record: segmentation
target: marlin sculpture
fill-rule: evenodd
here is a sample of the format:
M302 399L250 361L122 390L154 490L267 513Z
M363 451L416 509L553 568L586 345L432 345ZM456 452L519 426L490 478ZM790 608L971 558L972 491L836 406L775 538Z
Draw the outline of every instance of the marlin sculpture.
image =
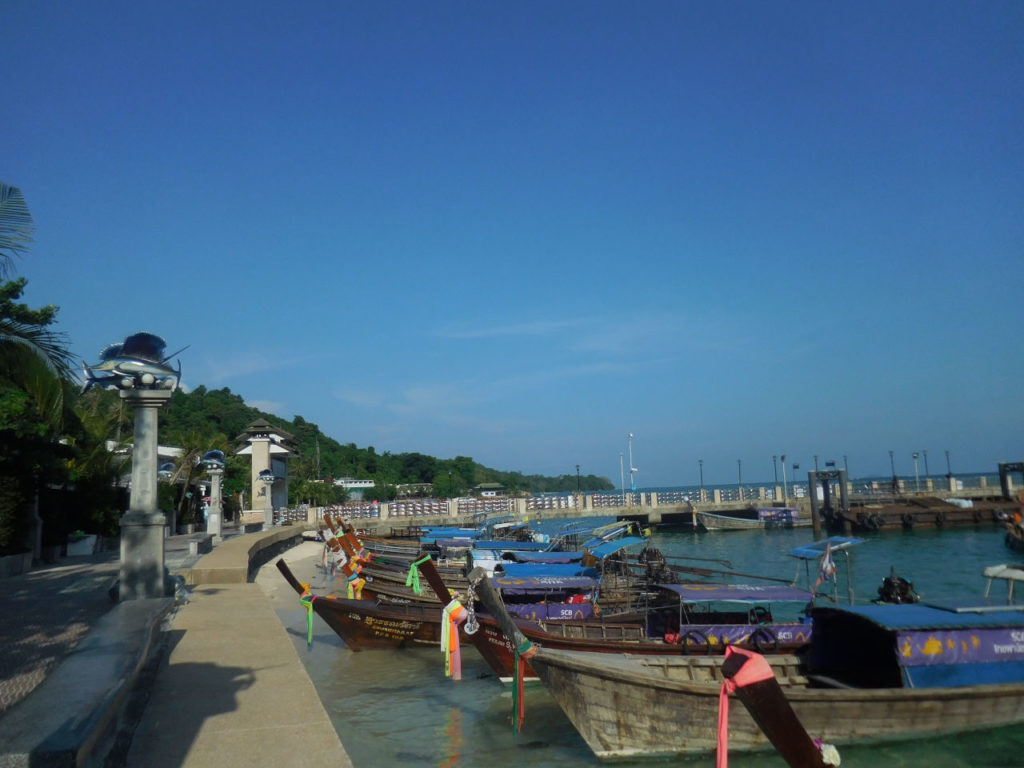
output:
M170 355L164 355L166 344L161 337L144 331L128 336L123 342L109 345L100 352L100 363L88 365L83 361L82 366L85 379L82 392L94 386L107 388L130 389L137 387L169 389L175 389L180 379L181 371L180 360L176 370L166 363L185 350L187 346Z

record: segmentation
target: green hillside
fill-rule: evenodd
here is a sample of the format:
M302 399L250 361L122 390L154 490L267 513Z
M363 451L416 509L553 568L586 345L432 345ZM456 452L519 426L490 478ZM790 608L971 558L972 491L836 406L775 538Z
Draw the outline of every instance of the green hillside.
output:
M253 422L262 418L294 437L299 457L290 463L295 500L302 500L310 491L308 481L341 478L374 479L377 485L374 496L381 500L393 497L395 486L402 484L433 484L427 495L446 497L464 494L481 483L500 483L511 493L539 494L545 492L576 491L578 478L573 474L550 477L488 468L465 456L442 459L418 453L378 453L373 446L358 447L353 443L341 443L323 433L317 425L299 416L290 421L246 405L241 397L227 389L209 390L201 386L187 393L179 389L160 413L161 442L200 452L218 447L231 457L241 444L234 440ZM248 477L248 459L237 457L230 459L225 484L225 495L236 493L244 488ZM615 486L606 478L583 474L578 481L584 490L612 490Z

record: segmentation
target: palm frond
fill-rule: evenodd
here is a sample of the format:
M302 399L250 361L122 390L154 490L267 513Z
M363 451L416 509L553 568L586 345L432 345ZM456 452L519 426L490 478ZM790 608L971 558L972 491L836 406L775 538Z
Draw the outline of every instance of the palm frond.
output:
M0 317L0 360L4 355L23 347L44 361L45 365L57 376L72 381L76 379L73 369L73 357L66 347L67 339L63 332L58 332Z
M0 341L0 365L5 369L7 377L31 397L40 416L49 428L57 433L63 428L65 381L53 369L48 360L26 345Z
M26 253L31 242L34 226L32 217L20 189L0 181L0 277L13 273L15 258Z

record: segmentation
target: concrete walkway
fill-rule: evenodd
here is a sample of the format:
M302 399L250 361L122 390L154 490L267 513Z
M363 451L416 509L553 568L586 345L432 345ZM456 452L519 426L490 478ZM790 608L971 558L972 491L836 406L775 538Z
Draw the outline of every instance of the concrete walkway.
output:
M278 532L240 535L237 544L228 539L209 554L221 568L226 558L238 557L236 583L193 584L187 601L168 613L146 600L115 605L106 593L117 574L118 553L105 553L0 581L0 609L4 617L0 641L13 650L0 670L0 698L8 711L0 711L0 766L79 765L137 768L208 768L352 765L303 666L293 642L275 612L273 600L283 582L270 559L257 583L243 581L256 547L249 543L281 538ZM188 541L168 543L168 569L189 579L203 558L188 555ZM285 551L284 556L298 572L312 569L323 545L307 542ZM162 630L154 643L147 639L163 616ZM295 595L279 595L294 610Z

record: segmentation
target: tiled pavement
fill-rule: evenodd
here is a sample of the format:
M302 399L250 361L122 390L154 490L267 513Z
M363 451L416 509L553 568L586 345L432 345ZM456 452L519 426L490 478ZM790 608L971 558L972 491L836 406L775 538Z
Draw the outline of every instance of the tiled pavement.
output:
M121 555L117 549L84 556L62 558L57 563L36 568L24 574L0 580L0 716L34 690L79 643L96 621L116 606L109 593L118 576ZM193 537L188 535L165 538L165 564L171 573L191 565L198 557L189 554L188 543Z

